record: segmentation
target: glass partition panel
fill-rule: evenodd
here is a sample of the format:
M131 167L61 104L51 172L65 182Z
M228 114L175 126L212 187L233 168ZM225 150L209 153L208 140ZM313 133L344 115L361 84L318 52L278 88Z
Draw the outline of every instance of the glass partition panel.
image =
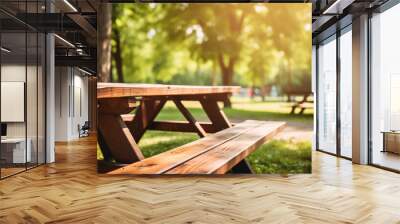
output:
M38 33L38 78L37 76L38 100L37 110L38 116L38 134L37 139L38 143L38 164L45 164L46 160L45 126L46 122L45 115L45 111L46 87L45 69L46 63L46 37L44 33ZM46 0L39 0L37 7L38 13L45 13L47 9L46 8Z
M26 162L30 162L31 152L27 146L26 113L25 109L26 105L26 84L27 68L26 64L27 58L27 50L26 46L27 38L25 32L3 32L1 35L1 44L2 48L1 53L1 111L2 135L1 145L2 173L2 177L8 176L22 171L26 169Z
M332 153L336 153L336 42L335 37L331 37L326 43L322 43L318 49L318 122L318 149L324 151Z
M371 20L372 30L372 61L371 94L371 118L372 156L371 154L373 164L397 170L400 170L400 104L398 98L400 94L400 65L398 55L400 51L400 34L396 28L400 19L400 5L397 5L392 8L380 14L374 15Z
M40 164L45 163L45 90L46 40L45 35L35 28L24 23L20 18L29 13L43 13L46 9L44 0L37 0L33 1L0 1L0 6L2 10L0 13L0 45L1 49L0 66L1 95L0 100L1 141L0 148L0 178L4 178ZM39 17L34 17L31 19L36 19Z
M26 96L26 100L27 108L26 106L27 116L27 150L30 151L27 166L32 167L36 166L38 162L38 141L37 137L38 129L38 86L37 88L38 80L38 36L36 32L27 32L27 53L28 51L27 59L27 76L26 87L27 91Z
M340 128L340 149L341 155L350 158L352 157L352 36L351 27L348 27L351 29L341 35L340 40Z
M46 100L45 93L45 87L46 89L45 80L45 69L46 61L45 63L46 57L45 46L46 42L45 35L39 32L38 36L39 40L38 41L38 64L37 89L38 99L37 97L38 102L37 109L38 128L37 142L38 150L37 161L39 165L45 163L46 154L45 147L46 147L45 142L45 98Z

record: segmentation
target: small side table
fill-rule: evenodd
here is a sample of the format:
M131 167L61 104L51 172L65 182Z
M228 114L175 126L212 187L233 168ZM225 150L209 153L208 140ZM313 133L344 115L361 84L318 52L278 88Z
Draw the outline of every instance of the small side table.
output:
M400 131L384 131L380 132L383 134L383 148L382 152L389 152L393 153L400 154Z

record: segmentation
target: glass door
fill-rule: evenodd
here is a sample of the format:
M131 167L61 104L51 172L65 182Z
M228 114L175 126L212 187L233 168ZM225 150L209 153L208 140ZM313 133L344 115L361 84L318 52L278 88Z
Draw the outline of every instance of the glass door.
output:
M46 58L45 47L46 42L45 35L26 24L14 18L11 14L6 14L0 11L0 19L6 19L15 23L0 23L0 45L1 49L0 64L0 88L1 92L0 103L1 142L0 147L0 178L4 178L37 166L41 164L45 163L45 62ZM1 2L0 6L6 10L14 9L21 15L26 12L31 13L41 13L44 9L44 1L20 2L17 4L11 1L9 2Z
M337 75L336 62L337 61L336 54L337 51L336 46L336 37L335 35L319 45L318 50L318 57L317 61L318 65L318 113L317 118L318 125L317 129L318 133L318 150L324 151L329 153L336 154L336 134L337 130L336 119L336 79Z
M400 65L398 56L400 51L400 34L397 29L400 18L400 3L381 13L375 14L371 19L372 39L371 47L372 73L371 71L370 123L370 135L372 143L370 151L370 159L372 164L394 170L400 171L400 105L399 101L400 91Z
M25 31L19 32L2 32L1 37L1 94L1 123L2 127L1 148L1 174L3 178L26 170L27 162L31 162L31 151L27 149L27 131L26 107L27 73L27 36Z

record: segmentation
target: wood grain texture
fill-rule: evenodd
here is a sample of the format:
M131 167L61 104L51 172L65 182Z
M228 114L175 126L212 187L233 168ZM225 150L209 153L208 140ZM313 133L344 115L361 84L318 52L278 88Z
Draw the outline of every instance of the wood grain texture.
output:
M164 106L166 102L165 100L141 100L140 105L136 110L132 123L128 126L130 131L132 134L136 142L139 142L142 137L144 134L148 126L151 125L154 120Z
M400 179L400 175L372 167L353 164L349 161L318 152L313 152L313 174L281 176L277 175L264 175L226 176L219 178L206 176L198 177L162 177L154 178L122 176L98 175L96 171L96 142L93 137L66 144L56 144L56 163L42 166L10 178L0 181L0 223L139 223L143 224L156 223L228 223L232 224L251 223L279 223L283 224L302 223L376 223L395 224L400 222Z
M283 129L285 126L285 122L261 122L260 120L259 125L251 127L250 129L233 139L215 147L211 150L183 163L166 173L167 174L225 174L237 164L243 160L265 142L269 140Z
M104 115L99 114L98 130L103 138L104 142L107 146L106 147L110 152L112 156L117 162L126 164L142 160L144 157L141 151L131 133L125 123L120 116L116 115Z
M192 124L186 121L153 121L152 123L147 126L147 130L171 131L174 132L195 132L198 130ZM214 133L218 131L214 129L214 128L211 122L199 122L198 123L206 133ZM128 114L124 115L120 115L128 127L132 125L134 120L134 115L132 114ZM230 123L233 125L235 124Z
M200 86L178 85L147 84L138 84L116 83L98 83L97 92L97 97L100 98L130 97L136 97L157 96L164 95L162 96L187 95L213 94L224 93L230 94L234 93L239 92L240 88L239 86Z
M181 164L199 155L211 150L220 145L237 137L246 132L248 132L252 129L261 125L258 121L245 121L232 128L221 131L212 135L209 135L194 142L189 143L172 150L170 150L152 157L143 160L139 162L133 163L122 168L120 168L109 173L110 174L161 174L168 171Z
M172 123L161 123L161 128L170 128L175 131L182 127L184 131L192 130L202 137L207 135L206 129L215 132L232 126L232 125L219 107L217 102L222 99L225 99L233 92L240 89L235 87L217 87L211 86L207 87L191 86L169 86L153 84L142 84L98 83L98 91L111 91L110 95L103 97L98 97L99 113L99 141L102 152L115 158L116 162L125 164L142 160L142 154L137 144L147 129L153 125L155 119L165 104L167 100L172 100L176 105L179 110L188 121L188 123L180 125L176 125ZM200 101L205 111L212 123L212 128L203 128L203 125L196 121L189 111L181 102L188 96L192 96L194 100ZM135 107L136 109L134 116L128 115ZM137 107L136 102L140 101L140 105ZM100 92L97 96L101 96ZM119 128L122 130L115 130Z
M232 127L232 125L221 108L219 108L217 101L212 100L208 98L205 98L199 101L204 111L207 115L210 121L212 122L214 129L219 131L228 128Z
M119 98L117 99L102 99L98 101L99 106L98 111L98 130L103 138L101 142L102 150L107 150L108 152L117 162L126 164L142 160L144 157L129 129L119 114L128 113L136 107L136 103L126 98Z
M190 125L194 127L195 131L199 136L200 137L204 137L208 134L206 132L201 125L193 116L190 112L183 104L180 100L175 100L173 101L181 113L189 123Z

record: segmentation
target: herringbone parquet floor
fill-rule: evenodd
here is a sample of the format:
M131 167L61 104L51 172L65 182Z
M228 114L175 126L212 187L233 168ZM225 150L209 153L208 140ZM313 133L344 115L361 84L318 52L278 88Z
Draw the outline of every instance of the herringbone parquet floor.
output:
M40 167L22 174L0 181L0 223L173 223L336 223L400 223L400 175L371 167L354 165L347 161L317 152L313 154L313 174L284 177L277 175L270 175L254 177L187 177L183 178L171 177L156 178L134 177L115 177L96 175L95 150L95 138L88 138L82 141L57 145L57 163Z

